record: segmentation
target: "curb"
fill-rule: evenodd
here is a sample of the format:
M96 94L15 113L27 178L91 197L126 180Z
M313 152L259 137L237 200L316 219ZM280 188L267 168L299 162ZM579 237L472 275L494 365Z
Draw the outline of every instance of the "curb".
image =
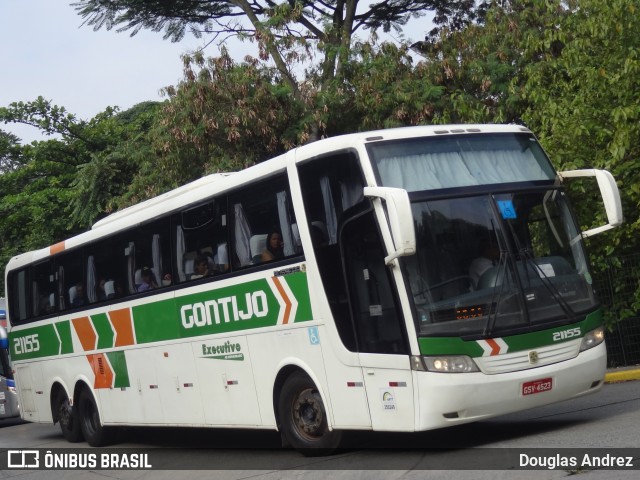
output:
M636 380L640 380L640 369L628 369L624 370L616 371L611 371L605 374L605 383L614 383L628 381Z

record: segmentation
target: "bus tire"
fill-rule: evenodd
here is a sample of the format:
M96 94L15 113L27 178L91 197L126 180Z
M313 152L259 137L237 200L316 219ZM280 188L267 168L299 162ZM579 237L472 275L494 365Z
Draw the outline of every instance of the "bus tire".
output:
M94 397L88 388L83 388L79 397L79 421L81 429L85 439L90 446L97 447L108 445L112 440L112 432L108 427L104 427L101 423L99 412Z
M77 407L73 407L70 405L69 398L64 389L60 389L57 395L54 404L55 414L54 418L56 418L60 426L62 433L66 440L72 443L76 443L81 441L84 439L80 425L78 411Z
M341 431L329 430L326 411L320 393L310 378L300 370L292 374L285 380L280 393L278 405L278 411L281 429L289 445L307 456L317 456L331 454L338 449L342 435Z

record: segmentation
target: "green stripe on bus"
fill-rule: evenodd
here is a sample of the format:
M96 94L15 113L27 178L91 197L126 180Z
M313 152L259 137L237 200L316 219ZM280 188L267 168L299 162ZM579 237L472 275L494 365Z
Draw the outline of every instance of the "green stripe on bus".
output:
M61 343L60 354L68 354L73 353L73 344L71 334L71 325L69 321L56 322L55 326Z
M295 319L296 322L311 320L313 316L309 299L309 294L306 273L299 272L288 275L284 277L291 291L298 301L298 307Z
M575 328L580 328L581 336L602 325L604 315L600 309L586 316L584 320L578 322L540 331L511 336L501 337L508 346L508 353L537 348L576 339L576 336L557 341L553 339L554 334ZM472 357L480 357L485 353L476 340L464 340L458 337L419 337L420 354L425 355L468 355Z
M114 388L122 388L129 387L130 383L125 353L124 351L116 351L114 352L107 352L106 354L113 370L114 374Z
M98 336L98 340L96 348L97 350L101 350L105 348L109 348L113 347L113 340L115 336L108 317L105 313L100 313L96 315L91 315L91 320Z
M133 307L132 311L137 343L141 344L221 333L226 333L264 327L275 326L281 316L287 313L284 299L279 298L265 278L229 287L183 296L158 302ZM306 273L286 275L286 280L298 303L296 315L288 322L312 320Z
M115 334L106 313L96 314L91 316L91 320L98 336L97 343L97 350L113 347Z
M46 325L12 332L10 339L11 357L13 361L20 360L38 358L57 355L60 353L61 342L58 339L57 333L53 323Z

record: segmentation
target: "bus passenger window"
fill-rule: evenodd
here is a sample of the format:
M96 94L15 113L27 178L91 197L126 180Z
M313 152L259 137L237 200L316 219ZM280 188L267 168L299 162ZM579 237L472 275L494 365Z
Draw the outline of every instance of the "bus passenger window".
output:
M231 201L233 208L233 225L234 267L239 268L276 261L301 253L298 231L290 201L287 180L283 174L276 178L253 185L234 194Z
M228 270L227 243L226 198L211 200L204 204L186 210L174 216L175 232L175 260L177 276L177 282L203 279L224 273Z
M48 260L32 267L32 311L34 315L46 315L55 311L55 299L54 276L51 271L51 264Z

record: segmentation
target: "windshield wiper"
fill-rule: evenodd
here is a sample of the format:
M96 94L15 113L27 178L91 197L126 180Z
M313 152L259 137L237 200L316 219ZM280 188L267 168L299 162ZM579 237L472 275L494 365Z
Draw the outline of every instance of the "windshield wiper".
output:
M500 250L500 256L496 278L496 283L499 283L499 289L496 289L494 283L494 290L489 305L489 310L487 322L483 334L485 336L490 336L497 320L498 312L500 303L507 279L506 274L506 269L508 254L507 252Z

